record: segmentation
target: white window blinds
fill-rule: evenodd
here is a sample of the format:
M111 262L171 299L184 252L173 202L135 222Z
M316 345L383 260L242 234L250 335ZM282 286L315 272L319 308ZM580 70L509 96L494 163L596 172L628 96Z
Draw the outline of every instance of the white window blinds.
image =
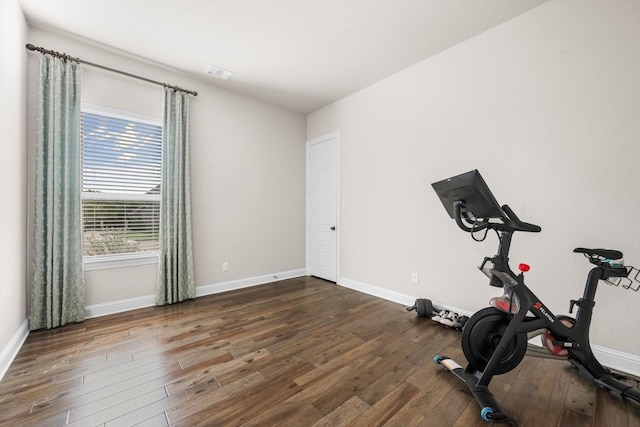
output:
M159 212L161 169L161 148L162 126L128 118L83 111L81 116L83 187L82 197L84 245L84 256L94 256L157 251L159 236Z

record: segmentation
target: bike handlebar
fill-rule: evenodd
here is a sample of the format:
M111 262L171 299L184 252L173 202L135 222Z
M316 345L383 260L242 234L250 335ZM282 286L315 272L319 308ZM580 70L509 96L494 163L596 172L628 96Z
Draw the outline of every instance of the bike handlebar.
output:
M454 202L454 218L459 228L466 232L474 232L489 228L495 229L500 231L515 232L513 231L534 232L540 232L542 227L521 221L508 205L502 205L502 215L498 219L502 222L490 222L489 219L481 219L480 222L475 221L471 223L465 218L463 216L462 209L464 206L464 201L460 200ZM463 221L467 221L471 226L466 225Z
M508 215L510 224L514 229L514 231L537 232L541 232L541 227L536 225L524 222L519 219L513 211L508 205L503 205L502 208L504 212Z

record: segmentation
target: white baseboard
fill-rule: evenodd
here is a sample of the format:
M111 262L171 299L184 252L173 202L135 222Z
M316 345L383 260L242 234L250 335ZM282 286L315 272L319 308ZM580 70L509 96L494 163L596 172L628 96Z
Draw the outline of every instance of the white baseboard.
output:
M85 317L90 318L103 316L120 313L132 310L148 307L155 305L155 295L146 295L146 296L114 301L86 306L85 309Z
M215 284L196 286L196 297L197 297L250 287L286 279L304 276L306 275L306 269L293 270L249 278L230 281ZM98 317L107 315L120 313L136 309L148 307L155 305L155 295L149 295L145 296L91 305L85 307L85 315L87 318Z
M601 364L610 368L624 372L640 378L640 357L632 354L626 353L600 346L591 344L591 347L594 354Z
M22 346L29 334L29 324L28 319L25 319L16 331L9 342L0 354L0 381L3 378Z
M337 284L350 289L374 296L403 305L410 306L414 304L416 298L412 297L408 295L386 289L342 277L340 277Z
M196 287L196 297L198 297L240 289L259 285L306 275L306 269L297 269L288 271L249 278L230 281L215 284L200 286Z
M349 279L345 278L340 278L337 284L345 287L374 296L390 301L407 306L411 306L415 304L416 297L367 284ZM473 314L472 312L432 300L432 304L440 310L447 310L455 312L459 314L470 316Z
M604 347L591 344L592 351L600 363L604 366L636 376L640 376L640 356L622 352ZM341 277L338 281L339 285L361 292L407 306L413 305L416 299L416 297L356 281L346 278ZM470 316L474 313L462 309L435 301L432 301L433 305L439 309L449 310L464 315Z

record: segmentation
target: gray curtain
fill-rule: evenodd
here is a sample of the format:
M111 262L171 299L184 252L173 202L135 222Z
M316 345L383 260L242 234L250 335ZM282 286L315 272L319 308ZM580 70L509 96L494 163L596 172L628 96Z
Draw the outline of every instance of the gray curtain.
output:
M165 87L163 119L161 199L160 204L160 249L158 279L156 293L156 304L160 305L176 303L188 299L195 298L195 288L192 251L189 137L189 95Z
M80 139L80 91L81 69L78 64L42 55L40 62L40 79L38 95L35 198L34 217L34 237L32 290L30 330L55 327L84 320L84 286L82 248Z

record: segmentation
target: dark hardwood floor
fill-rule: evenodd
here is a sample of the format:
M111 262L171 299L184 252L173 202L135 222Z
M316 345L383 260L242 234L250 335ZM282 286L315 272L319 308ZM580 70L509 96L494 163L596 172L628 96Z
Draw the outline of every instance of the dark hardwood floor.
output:
M435 354L447 354L463 364L459 333L407 312L402 306L317 279L304 277L206 297L172 306L154 307L93 319L54 330L31 333L0 385L0 426L166 426L344 426L485 426L477 405L465 387L450 374L432 363ZM513 417L506 425L537 426L640 426L640 411L579 376L566 362L527 358L513 371L494 378L490 386L504 410Z

